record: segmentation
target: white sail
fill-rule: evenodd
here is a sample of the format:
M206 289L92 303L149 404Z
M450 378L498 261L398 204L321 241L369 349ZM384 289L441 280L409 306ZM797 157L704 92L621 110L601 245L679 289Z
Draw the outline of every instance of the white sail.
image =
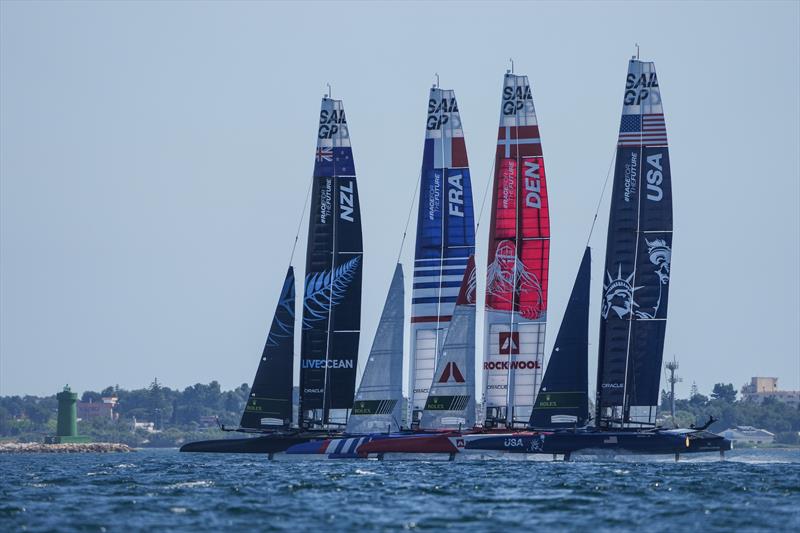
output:
M476 281L474 263L474 257L470 257L462 282L458 298L444 342L441 355L430 388L419 426L425 429L453 429L470 428L475 425L475 326L476 319L475 292Z
M400 429L402 401L404 306L404 281L402 265L398 263L395 270L380 320L362 378L346 428L347 433L367 433L395 431Z

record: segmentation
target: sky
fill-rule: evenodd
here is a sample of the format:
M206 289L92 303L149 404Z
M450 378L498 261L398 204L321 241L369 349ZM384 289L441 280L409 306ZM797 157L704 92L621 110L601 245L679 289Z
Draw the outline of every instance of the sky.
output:
M513 57L516 72L529 74L538 115L546 164L552 230L547 353L551 350L615 148L627 63L638 42L642 59L656 62L669 133L674 202L674 244L665 357L680 360L678 396L686 396L693 381L705 394L719 381L741 386L752 376L778 376L781 388L800 389L800 6L797 2L376 3L30 2L0 1L0 395L53 394L67 383L76 391L144 387L155 378L174 389L217 379L227 389L252 380L282 284L311 177L320 99L329 83L346 108L358 178L364 228L364 263L361 362L368 352L398 253L420 168L429 88L438 74L442 88L455 89L467 143L476 206L480 206L492 170L503 75ZM590 387L594 387L608 202L606 193L593 235L592 316L590 327ZM478 264L485 270L489 209L477 229ZM414 220L401 254L410 296ZM302 276L307 220L303 220L294 266Z

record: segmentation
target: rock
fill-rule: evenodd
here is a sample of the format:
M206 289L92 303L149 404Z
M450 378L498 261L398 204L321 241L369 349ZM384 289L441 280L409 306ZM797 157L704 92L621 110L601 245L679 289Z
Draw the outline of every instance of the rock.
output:
M131 452L136 450L124 444L112 443L80 443L58 444L30 443L24 443L4 442L0 444L0 453L98 453L121 452Z

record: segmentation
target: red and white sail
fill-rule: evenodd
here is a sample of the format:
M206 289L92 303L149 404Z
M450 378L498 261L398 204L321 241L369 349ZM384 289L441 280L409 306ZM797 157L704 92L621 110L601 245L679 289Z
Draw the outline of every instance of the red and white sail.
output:
M543 363L546 321L550 232L545 172L539 130L528 76L505 74L496 153L486 287L486 303L485 346L483 372L486 416L488 424L527 424L541 380Z

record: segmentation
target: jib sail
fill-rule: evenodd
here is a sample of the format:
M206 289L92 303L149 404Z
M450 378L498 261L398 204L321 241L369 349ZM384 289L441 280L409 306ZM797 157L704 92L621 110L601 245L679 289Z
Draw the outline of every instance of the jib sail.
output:
M601 425L637 423L654 423L658 398L667 312L672 240L672 198L667 136L660 91L654 63L631 59L628 68L616 156L616 162L611 203L602 299L596 404L598 421Z
M537 428L579 427L585 425L588 419L588 335L591 253L588 246L585 251L555 343L541 385L530 421L530 426Z
M404 316L404 279L402 265L398 263L395 270L372 346L353 405L346 429L347 433L364 433L400 430L402 402Z
M300 398L301 425L308 427L316 423L344 422L346 411L338 411L331 420L331 410L346 410L352 407L355 385L360 328L362 265L362 235L359 203L353 157L345 112L341 101L323 97L321 109L316 152L307 248L301 345Z
M472 428L475 424L475 356L476 280L474 256L470 256L458 297L430 388L430 392L421 418L420 427L426 429L451 429Z
M241 420L240 427L251 429L260 429L272 427L287 427L291 425L292 413L292 389L294 350L295 286L293 268L289 266L266 342Z
M546 323L550 230L547 192L539 129L530 84L527 77L508 73L504 77L496 155L486 287L485 348L483 371L487 425L528 423L540 381L543 361Z
M437 361L447 329L450 323L469 256L474 253L475 234L471 185L466 149L460 116L454 91L434 87L430 91L421 177L413 282L411 326L410 401L412 408L412 423L417 422L425 406Z

